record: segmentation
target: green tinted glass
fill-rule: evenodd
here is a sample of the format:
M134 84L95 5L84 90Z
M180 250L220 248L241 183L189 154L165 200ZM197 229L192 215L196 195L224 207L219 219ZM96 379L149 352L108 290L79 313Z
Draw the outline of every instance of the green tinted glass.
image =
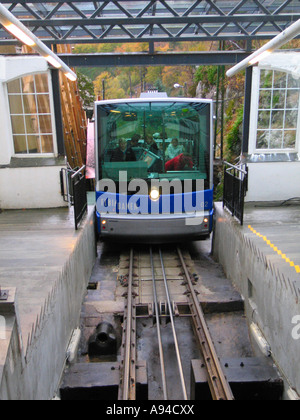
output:
M129 102L116 104L104 104L98 105L98 148L100 164L99 169L99 179L108 178L118 181L120 171L127 171L128 179L137 178L149 179L158 178L200 179L209 180L211 109L209 102L179 102L175 101L165 102Z

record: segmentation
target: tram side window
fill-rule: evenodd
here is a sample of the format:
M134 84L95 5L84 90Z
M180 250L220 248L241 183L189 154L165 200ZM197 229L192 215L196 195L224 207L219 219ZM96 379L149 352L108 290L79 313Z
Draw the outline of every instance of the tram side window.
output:
M14 146L15 155L42 154L54 154L52 120L48 76L47 72L40 74L26 76L7 83L8 94Z

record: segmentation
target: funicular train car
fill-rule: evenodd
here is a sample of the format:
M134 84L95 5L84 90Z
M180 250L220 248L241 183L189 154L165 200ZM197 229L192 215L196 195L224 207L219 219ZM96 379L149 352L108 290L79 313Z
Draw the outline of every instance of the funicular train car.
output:
M170 98L163 94L145 94L139 99L132 99L101 101L95 103L95 131L96 175L96 216L99 238L119 241L123 240L148 243L159 243L207 238L212 231L213 213L213 105L211 100L200 99Z

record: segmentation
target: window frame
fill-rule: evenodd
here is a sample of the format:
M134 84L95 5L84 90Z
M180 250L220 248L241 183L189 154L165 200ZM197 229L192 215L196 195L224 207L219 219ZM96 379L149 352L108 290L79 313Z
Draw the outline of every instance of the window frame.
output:
M259 107L261 87L260 85L261 81L261 71L268 71L285 73L288 75L293 73L284 69L280 68L276 68L272 66L267 66L257 67L259 66L253 68L252 98L252 115L250 129L250 138L254 140L250 142L249 147L249 154L275 154L298 153L299 149L300 139L300 96L299 94L298 110L298 114L296 128L296 136L295 147L289 148L257 148L258 132L258 122L259 112L263 111ZM276 90L272 84L272 88L268 89L272 92ZM287 111L287 108L284 108L284 118ZM270 112L275 111L271 105ZM286 91L289 89L288 88L282 89ZM277 130L284 130L284 128L281 128Z
M51 88L52 86L52 80L51 75L48 71L44 72L39 72L27 74L23 74L16 78L6 81L6 91L8 108L8 112L10 121L11 135L12 152L12 156L16 158L37 158L54 157L58 155L57 147L56 132L55 119L54 106L53 93ZM23 97L25 95L23 91L19 94L15 94L9 93L8 87L8 83L19 80L21 84L22 78L30 76L34 77L35 90L34 95L38 112L38 106L37 95L48 95L49 99L50 107L50 113L36 113L37 117L42 116L50 116L51 120L51 133L42 133L39 125L39 134L32 134L33 136L36 135L40 138L42 136L52 136L53 152L47 153L16 153L14 140L15 136L13 132L12 116L22 116L25 121L25 117L32 114L26 114L24 108L24 101L22 101L23 114L12 114L10 107L10 97L15 95ZM36 84L35 77L39 75L47 75L48 85L48 92L44 92L36 93ZM25 132L22 136L26 136L26 141L28 136L32 135L26 132L26 125L24 120L25 128ZM27 144L28 147L28 141Z

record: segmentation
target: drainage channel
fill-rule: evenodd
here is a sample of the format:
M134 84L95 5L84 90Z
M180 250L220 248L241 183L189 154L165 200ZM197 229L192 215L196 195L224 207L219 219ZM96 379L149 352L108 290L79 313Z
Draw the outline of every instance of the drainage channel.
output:
M220 305L221 313L217 311L218 303L213 300L213 292L204 285L209 261L196 267L189 252L178 247L166 248L148 247L130 249L121 253L117 271L111 270L117 282L102 275L97 288L94 274L90 290L82 311L82 338L77 362L67 367L60 389L60 399L65 400L120 400L124 401L145 400L193 400L280 399L282 391L282 382L270 361L260 357L254 357L247 334L248 329L240 299L240 306L230 300L226 310L223 301ZM98 262L95 273L100 275Z

